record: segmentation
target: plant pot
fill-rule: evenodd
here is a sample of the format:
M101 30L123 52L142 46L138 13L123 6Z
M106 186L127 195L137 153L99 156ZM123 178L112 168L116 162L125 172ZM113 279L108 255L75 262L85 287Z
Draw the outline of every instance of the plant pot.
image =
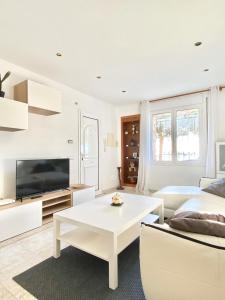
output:
M0 91L0 97L4 98L5 94L5 92L4 91Z

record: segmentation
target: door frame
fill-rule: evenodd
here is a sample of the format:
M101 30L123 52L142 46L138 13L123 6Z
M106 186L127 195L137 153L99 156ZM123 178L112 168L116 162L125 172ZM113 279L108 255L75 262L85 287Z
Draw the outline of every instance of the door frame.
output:
M82 112L84 111L80 111L79 114L79 123L78 128L79 126L78 133L78 180L81 185L81 166L82 162L81 155L81 143L82 125L82 118L84 117L96 120L98 125L98 188L99 189L95 190L96 194L102 193L101 192L100 185L101 187L100 180L100 122L99 118L95 116L88 113Z

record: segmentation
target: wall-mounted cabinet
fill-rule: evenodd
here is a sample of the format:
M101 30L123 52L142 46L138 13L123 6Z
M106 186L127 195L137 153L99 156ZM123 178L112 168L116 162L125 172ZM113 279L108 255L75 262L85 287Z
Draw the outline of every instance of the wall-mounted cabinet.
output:
M51 115L61 113L62 108L61 105L61 96L60 92L55 89L35 82L30 80L26 80L14 86L14 96L15 100L22 102L27 103L29 108L29 112L49 116L47 115Z
M25 103L20 102L9 99L4 98L0 98L0 130L3 131L15 131L28 129L28 105Z

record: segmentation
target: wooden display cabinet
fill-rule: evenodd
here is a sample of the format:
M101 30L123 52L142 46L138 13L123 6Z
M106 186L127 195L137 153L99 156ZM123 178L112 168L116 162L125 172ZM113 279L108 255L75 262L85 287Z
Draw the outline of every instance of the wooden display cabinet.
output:
M127 186L136 186L137 182L138 175L139 157L139 151L140 129L140 114L134 115L121 117L121 169L122 185Z

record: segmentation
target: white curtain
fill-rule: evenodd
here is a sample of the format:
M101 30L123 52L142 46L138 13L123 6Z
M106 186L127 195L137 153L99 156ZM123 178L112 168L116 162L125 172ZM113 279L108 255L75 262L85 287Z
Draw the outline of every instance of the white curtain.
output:
M217 87L212 87L209 92L209 94L206 100L207 120L207 138L206 159L205 177L215 178L216 176L216 151L217 129L217 120L216 116L217 110L217 106L219 94L219 87L215 86Z
M144 100L141 104L141 108L140 135L140 143L139 164L138 177L137 188L136 186L137 191L147 194L149 191L149 182L150 164L152 156L151 135L151 120L150 107L150 103Z

